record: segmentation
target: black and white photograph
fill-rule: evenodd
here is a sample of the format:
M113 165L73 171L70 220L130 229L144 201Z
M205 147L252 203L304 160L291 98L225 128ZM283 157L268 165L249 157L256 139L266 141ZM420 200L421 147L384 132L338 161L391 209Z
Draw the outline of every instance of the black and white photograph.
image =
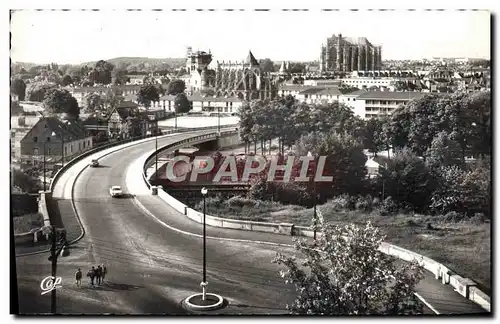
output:
M202 6L185 10L180 2L175 9L9 9L10 47L9 55L10 131L9 235L10 257L4 266L10 275L10 314L16 317L58 315L254 316L357 317L492 316L493 277L492 236L493 211L492 48L494 12L487 9L298 9L246 9Z

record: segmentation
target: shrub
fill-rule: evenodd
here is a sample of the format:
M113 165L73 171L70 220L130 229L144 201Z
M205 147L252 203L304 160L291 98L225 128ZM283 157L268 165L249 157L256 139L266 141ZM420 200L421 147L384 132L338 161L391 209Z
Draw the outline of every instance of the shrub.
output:
M384 200L379 208L380 215L384 216L391 215L397 212L398 212L398 205L390 195L389 197L388 197Z
M365 196L359 196L355 204L355 208L356 210L367 211L371 211L372 209L372 204L373 200L371 196L369 195Z
M455 211L450 211L452 212L448 212L444 217L445 221L452 222L457 222L463 220L464 216L464 215Z
M258 202L252 199L246 198L239 196L234 196L229 199L225 202L227 206L232 207L241 207L239 208L248 207L256 207L258 204Z

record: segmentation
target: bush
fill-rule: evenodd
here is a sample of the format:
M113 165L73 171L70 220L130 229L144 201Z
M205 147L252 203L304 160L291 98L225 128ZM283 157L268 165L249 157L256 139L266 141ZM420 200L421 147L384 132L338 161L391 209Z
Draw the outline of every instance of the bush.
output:
M448 212L444 217L445 221L452 222L456 222L460 221L464 219L464 215L455 211L450 211L452 212Z
M368 212L372 210L373 200L371 196L369 195L365 196L359 196L355 204L355 209L357 210L366 211Z
M256 207L258 204L258 202L252 199L246 198L239 196L234 196L229 199L225 202L227 206L232 207L237 207L241 208L246 207Z
M353 198L348 195L340 195L342 196L337 196L332 199L329 204L332 210L337 212L341 211L345 211L354 209L355 205L355 199Z
M383 216L393 215L395 213L399 211L398 205L391 196L389 196L383 201L379 208L380 215Z

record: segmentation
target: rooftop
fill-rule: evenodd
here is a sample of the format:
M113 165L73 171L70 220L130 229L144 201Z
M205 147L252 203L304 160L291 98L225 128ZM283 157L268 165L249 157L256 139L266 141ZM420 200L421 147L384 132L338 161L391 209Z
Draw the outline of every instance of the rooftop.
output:
M377 99L400 100L405 100L418 99L426 95L424 94L426 93L418 92L401 92L381 91L369 91L359 95L358 99Z

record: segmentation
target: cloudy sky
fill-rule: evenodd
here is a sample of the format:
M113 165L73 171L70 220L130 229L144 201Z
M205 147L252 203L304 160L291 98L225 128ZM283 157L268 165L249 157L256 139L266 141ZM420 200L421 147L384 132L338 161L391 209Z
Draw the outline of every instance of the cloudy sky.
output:
M435 57L463 57L490 58L490 13L486 11L384 11L355 11L323 12L316 10L305 12L286 12L275 10L266 12L238 11L228 12L217 10L213 12L198 12L191 10L184 12L162 11L141 11L129 12L122 10L97 11L39 11L29 10L13 12L11 22L11 58L15 61L42 63L78 63L123 56L158 57L184 57L187 46L202 50L211 50L217 60L243 60L250 48L257 59L269 57L273 60L309 61L318 59L320 46L328 36L339 33L351 37L365 37L373 43L382 45L383 59L415 59Z

